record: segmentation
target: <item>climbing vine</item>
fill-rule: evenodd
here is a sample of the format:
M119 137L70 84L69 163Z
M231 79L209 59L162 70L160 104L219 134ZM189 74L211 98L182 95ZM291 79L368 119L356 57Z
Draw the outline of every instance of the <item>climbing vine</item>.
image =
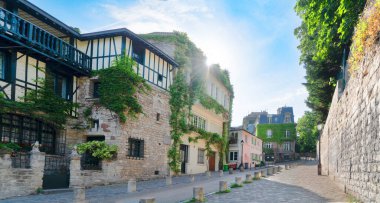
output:
M194 137L189 137L189 142L196 142L200 139L201 139L205 140L205 144L206 156L210 157L211 156L213 155L213 151L211 147L213 145L218 148L219 153L222 152L223 152L223 148L225 144L225 141L223 137L217 133L208 132L202 129L191 127L190 130L199 134L198 136Z
M121 56L113 62L112 66L106 69L100 70L93 73L94 75L99 77L99 102L101 105L114 112L119 116L121 122L126 122L127 116L135 118L138 113L143 113L142 107L137 98L136 93L146 93L150 90L150 86L146 83L144 79L137 74L133 69L133 66L137 63L127 56Z
M380 26L380 0L376 0L373 8L369 11L368 15L364 15L360 18L355 30L352 40L351 50L350 48L351 54L349 59L350 67L350 71L354 71L358 69L360 64L364 57L365 52L369 49L379 40Z
M101 159L110 159L115 157L117 153L118 147L115 145L109 145L107 144L103 141L92 141L83 143L77 145L77 150L79 154L89 153L94 157Z
M296 138L296 131L295 124L291 123L287 124L258 124L257 126L257 130L256 132L258 137L265 142L275 142L280 144L286 141L294 141ZM272 137L268 138L267 134L267 130L271 130L272 132ZM287 129L288 130L290 134L287 138L286 135L285 137Z
M56 95L53 88L53 79L48 76L47 75L46 79L38 79L37 81L39 88L35 89L28 90L26 96L18 98L21 101L13 101L6 98L4 94L0 93L0 113L19 113L27 115L44 121L55 125L58 127L63 127L70 116L73 109L78 107L78 104L72 102L64 99Z
M208 95L204 93L203 93L199 95L199 100L200 104L207 109L211 109L215 111L215 113L219 114L222 113L226 113L227 111L223 106L218 103L218 102Z

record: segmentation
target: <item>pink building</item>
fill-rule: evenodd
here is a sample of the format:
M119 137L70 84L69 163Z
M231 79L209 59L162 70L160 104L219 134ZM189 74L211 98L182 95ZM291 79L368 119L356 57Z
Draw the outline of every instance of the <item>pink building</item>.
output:
M256 163L257 165L262 159L262 141L258 138L240 127L231 127L229 135L229 152L228 156L229 164L234 164L238 167L242 165L246 168L254 167Z

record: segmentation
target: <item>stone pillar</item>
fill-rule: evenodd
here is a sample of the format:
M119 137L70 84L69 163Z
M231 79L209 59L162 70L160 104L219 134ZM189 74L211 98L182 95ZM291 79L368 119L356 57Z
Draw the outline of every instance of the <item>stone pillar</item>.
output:
M267 170L269 169L265 168L261 170L261 177L266 177L267 175Z
M285 166L285 170L289 170L289 165L287 163Z
M227 190L228 189L227 186L227 181L219 181L219 192L223 192Z
M240 168L240 172L244 172L245 170L243 164Z
M273 169L274 168L271 167L267 168L267 175L270 176L268 175L273 175Z
M39 180L38 181L34 181L33 186L35 189L42 188L43 182L43 177L45 162L45 153L41 152L38 150L32 150L30 160L31 168L33 171L33 175L35 180Z
M246 174L246 181L249 181L247 182L252 181L252 175L250 174Z
M190 175L190 181L192 184L195 180L195 179L194 175Z
M211 172L210 171L206 171L206 175L209 179L211 176Z
M279 166L278 165L278 170L280 173L283 169L283 167Z
M204 202L205 200L205 195L203 187L194 187L193 190L193 198L198 202Z
M85 201L85 188L82 186L75 186L74 189L74 202L77 203L85 203L86 199Z
M132 179L128 181L128 193L131 193L136 192L136 180Z
M260 171L256 171L255 173L254 171L254 177L256 178L260 178L261 174Z
M219 170L219 177L222 177L223 175L223 170Z
M235 183L239 185L242 185L242 178L240 177L235 177Z
M144 199L140 199L139 202L140 203L155 203L155 201L156 203L155 198L142 198Z
M70 187L73 188L78 186L82 186L84 181L82 177L81 167L80 162L81 156L77 154L73 154L72 152L71 156L70 165Z
M166 185L172 185L172 177L169 175L170 176L166 176Z
M233 174L233 168L229 168L229 174Z
M275 166L273 168L273 174L276 174L278 172L278 168L279 167Z

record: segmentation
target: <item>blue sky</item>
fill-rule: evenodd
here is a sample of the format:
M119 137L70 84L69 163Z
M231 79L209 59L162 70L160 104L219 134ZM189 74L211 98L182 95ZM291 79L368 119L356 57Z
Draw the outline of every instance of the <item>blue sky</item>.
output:
M299 53L297 49L298 42L292 31L301 23L293 10L295 0L162 0L142 0L138 1L126 0L29 0L33 3L70 26L79 27L83 33L116 28L125 27L136 33L147 33L157 31L171 31L176 30L188 33L191 40L195 42L197 46L203 50L208 59L209 64L218 63L224 68L230 70L231 78L235 91L235 97L233 109L233 126L241 125L243 117L252 111L266 110L274 114L277 108L285 105L294 107L296 119L300 117L307 108L304 102L307 96L306 90L303 86L305 71L298 63Z

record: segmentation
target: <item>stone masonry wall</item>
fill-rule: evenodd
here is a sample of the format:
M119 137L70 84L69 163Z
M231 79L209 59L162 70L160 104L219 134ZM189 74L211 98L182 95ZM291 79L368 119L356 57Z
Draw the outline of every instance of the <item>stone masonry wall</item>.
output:
M120 123L116 115L103 107L94 105L92 108L92 119L99 119L99 131L89 130L78 130L68 127L66 133L68 146L84 142L88 136L105 136L105 142L109 144L114 144L118 146L118 154L116 160L106 161L102 161L102 170L98 171L88 170L84 171L80 171L80 164L79 160L72 160L71 165L71 186L75 186L81 174L86 186L101 185L115 183L125 182L130 179L150 179L165 176L168 172L167 153L171 143L169 119L170 114L169 101L169 92L152 85L152 90L147 94L139 94L138 99L143 108L143 114L139 115L137 119L128 118L126 123ZM81 78L78 93L80 104L85 105L79 111L83 111L94 104L94 100L91 96L91 84L93 80L86 78ZM144 139L144 159L128 158L128 137ZM83 118L79 118L76 122L83 123L87 123ZM158 112L160 119L156 121Z
M337 86L332 102L327 120L321 136L321 155L322 175L327 175L338 182L346 192L355 196L364 202L380 202L380 98L380 46L378 43L371 53L367 53L365 60L361 67L351 77L343 93L339 95Z
M24 168L12 168L12 162L9 154L0 155L0 199L3 199L15 196L27 195L35 193L38 188L42 188L42 184L43 172L45 160L45 154L40 152L32 152L30 159L31 168L28 169Z

